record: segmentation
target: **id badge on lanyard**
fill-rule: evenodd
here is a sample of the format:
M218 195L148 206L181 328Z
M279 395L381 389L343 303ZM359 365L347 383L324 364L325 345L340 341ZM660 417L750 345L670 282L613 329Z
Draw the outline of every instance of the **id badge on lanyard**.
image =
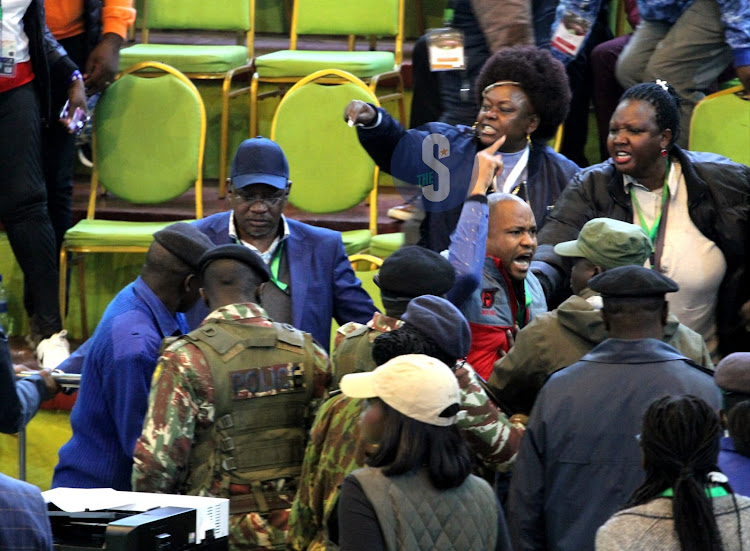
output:
M554 32L551 42L552 47L570 56L575 57L580 50L587 36L591 23L582 16L574 12L567 10Z
M1 0L0 3L0 77L14 78L16 74L15 53L16 55L17 45L15 40L7 40L3 38L2 24L3 10Z
M444 71L461 70L465 69L464 44L464 37L462 31L450 28L431 29L426 35L429 55L430 71Z

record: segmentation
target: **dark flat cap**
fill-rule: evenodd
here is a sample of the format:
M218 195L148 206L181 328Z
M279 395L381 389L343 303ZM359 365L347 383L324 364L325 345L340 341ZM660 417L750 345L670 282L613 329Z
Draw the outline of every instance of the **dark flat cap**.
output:
M679 287L676 282L655 270L635 265L628 265L610 269L590 279L588 284L591 289L599 293L605 298L626 298L655 297L662 296L667 293L679 291Z
M464 358L468 354L471 343L471 332L467 321L459 309L446 299L431 295L424 295L413 299L409 303L404 314L401 318L404 323L409 325L439 346L446 354L453 358L458 359Z
M452 287L455 281L455 270L448 260L438 253L419 246L407 246L399 249L385 259L375 280L381 291L381 296L385 299L394 300L400 298L408 299L426 294L443 295Z
M718 363L714 375L715 383L723 390L727 392L735 392L750 395L750 353L744 352L739 352L728 355Z
M208 251L215 247L212 241L204 234L193 225L183 222L176 222L153 234L154 240L160 244L172 254L192 269L196 271L198 270L200 258Z
M215 247L202 256L199 262L199 272L202 276L209 264L216 260L225 259L231 259L243 263L252 269L264 283L270 279L270 272L268 267L259 254L242 245L236 244L226 244Z

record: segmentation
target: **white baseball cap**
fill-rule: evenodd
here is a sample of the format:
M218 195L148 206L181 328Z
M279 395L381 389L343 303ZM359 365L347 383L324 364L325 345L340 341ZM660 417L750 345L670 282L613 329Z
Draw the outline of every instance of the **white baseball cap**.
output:
M445 416L444 411L454 404L460 405L460 389L455 375L447 365L432 357L420 354L411 354L396 357L378 367L373 372L347 374L342 379L340 385L342 392L349 397L358 398L370 398L377 397L396 410L409 417L428 424L439 426L450 426L458 421L458 415Z

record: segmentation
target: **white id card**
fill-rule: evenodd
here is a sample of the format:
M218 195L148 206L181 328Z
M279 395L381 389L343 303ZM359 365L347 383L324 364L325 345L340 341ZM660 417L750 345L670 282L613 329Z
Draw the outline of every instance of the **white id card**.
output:
M430 66L431 71L440 71L461 70L465 68L464 47L464 40L463 33L459 30L447 28L428 30L427 38Z
M15 77L16 73L15 55L16 51L16 43L12 40L0 40L0 77L4 77L11 78Z
M565 15L555 31L551 41L553 47L566 54L575 57L580 50L586 37L591 24L583 17L570 11L566 11Z

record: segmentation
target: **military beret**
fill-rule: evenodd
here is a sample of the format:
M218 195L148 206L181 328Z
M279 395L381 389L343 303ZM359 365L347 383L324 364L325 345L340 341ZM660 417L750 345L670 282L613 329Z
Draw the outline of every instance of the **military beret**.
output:
M724 391L729 392L733 392L750 395L750 353L744 352L739 352L728 355L719 362L714 373L714 379L716 384Z
M577 240L558 243L554 248L555 253L562 256L585 258L607 270L618 266L631 265L643 265L652 252L652 244L647 234L639 227L633 224L609 218L596 218L587 222L580 231Z
M199 261L199 272L202 276L210 263L217 260L224 259L231 259L243 263L252 269L261 280L261 282L267 282L270 278L270 272L268 267L259 254L242 245L236 244L224 244L216 247L204 254Z
M589 288L599 293L605 298L629 298L656 297L679 290L678 284L671 279L655 270L635 265L627 265L618 267L605 271L589 280Z
M395 300L401 298L408 299L426 294L442 295L452 288L455 281L455 270L448 260L438 253L419 246L407 246L399 249L385 259L374 281L380 288L383 299Z
M213 243L209 238L193 225L183 222L176 222L153 234L154 240L164 247L169 252L192 269L197 271L200 259L205 253L215 247Z
M459 309L446 299L431 295L422 295L410 301L401 320L435 343L449 356L456 359L465 358L469 351L471 343L471 332L467 321Z

